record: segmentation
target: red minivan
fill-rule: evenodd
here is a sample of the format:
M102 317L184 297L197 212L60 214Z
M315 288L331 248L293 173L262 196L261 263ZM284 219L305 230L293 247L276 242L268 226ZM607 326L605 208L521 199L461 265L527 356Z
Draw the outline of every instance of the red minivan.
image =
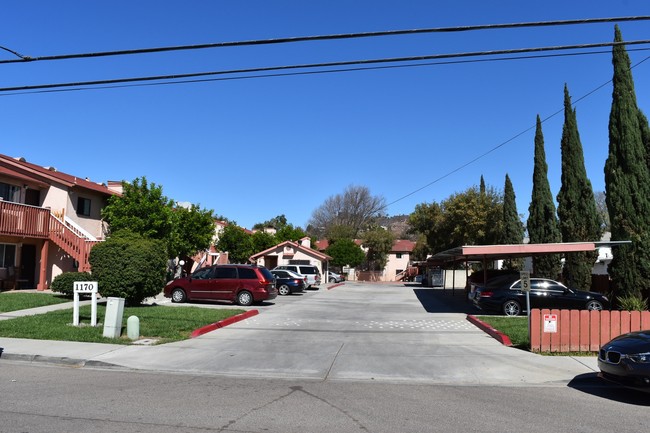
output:
M190 300L228 300L243 306L248 306L254 303L277 298L277 290L275 286L275 279L268 269L254 265L215 265L199 269L189 276L170 281L164 288L164 296L172 299L172 302L178 303Z

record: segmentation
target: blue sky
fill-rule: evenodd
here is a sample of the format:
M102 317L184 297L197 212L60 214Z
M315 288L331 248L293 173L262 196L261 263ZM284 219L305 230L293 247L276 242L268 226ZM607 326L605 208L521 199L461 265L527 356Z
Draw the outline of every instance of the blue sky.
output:
M545 118L560 112L543 123L550 183L554 196L560 189L560 142L563 120L563 88L566 82L574 102L608 82L612 77L611 48L604 54L419 66L346 72L44 93L0 94L0 152L95 181L130 180L143 176L161 186L167 197L200 205L247 227L282 214L294 225L305 227L314 209L350 185L368 186L372 194L385 197L388 215L410 214L418 203L439 201L479 183L482 174L487 184L502 191L506 172L513 182L519 213L527 216L531 193L535 115ZM650 15L650 4L645 0L601 1L402 1L173 1L151 0L99 2L4 1L0 45L30 57L299 36L539 21ZM261 67L563 45L612 42L614 23L573 26L445 33L183 51L178 52L0 65L3 87L189 73ZM575 105L587 171L595 191L604 191L603 167L607 156L611 85L607 84ZM633 69L638 103L650 115L650 60ZM650 39L650 21L619 23L625 41ZM630 51L633 65L650 56L650 51ZM0 51L0 60L16 58L8 52Z

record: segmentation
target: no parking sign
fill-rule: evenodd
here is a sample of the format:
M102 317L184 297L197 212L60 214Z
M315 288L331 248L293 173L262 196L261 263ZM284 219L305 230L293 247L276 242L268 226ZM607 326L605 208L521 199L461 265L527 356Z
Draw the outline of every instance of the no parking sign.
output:
M557 333L557 314L544 314L543 316L544 328L544 332L547 333Z

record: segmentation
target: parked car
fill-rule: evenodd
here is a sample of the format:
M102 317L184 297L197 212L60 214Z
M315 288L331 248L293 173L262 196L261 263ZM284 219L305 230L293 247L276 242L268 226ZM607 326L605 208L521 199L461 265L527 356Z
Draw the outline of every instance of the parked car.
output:
M216 265L209 267L201 268L189 276L175 279L166 284L164 291L164 296L170 298L176 303L192 300L228 300L243 306L247 306L254 303L276 298L278 293L275 284L275 278L267 268L252 265Z
M593 292L580 291L568 288L561 283L554 280L543 278L531 278L530 301L531 308L570 309L600 310L609 308L609 302L607 297L601 294ZM526 294L521 288L519 276L506 275L490 279L485 285L477 287L473 300L474 305L480 309L490 312L499 312L508 316L516 316L523 312L526 307Z
M468 278L469 286L468 298L470 301L474 299L475 292L477 287L484 285L486 281L489 281L497 277L502 277L511 276L513 277L521 275L518 271L495 269L489 269L485 270L478 270L471 273Z
M328 281L331 283L338 283L344 280L343 276L337 273L330 271L328 271Z
M289 265L284 265L276 266L273 270L289 270L305 276L307 277L307 288L320 285L321 281L321 275L319 270L316 266L310 265L297 265L291 264Z
M600 347L598 358L599 376L606 380L626 387L633 388L650 393L650 330L644 330L620 335Z
M304 291L306 284L306 277L289 270L272 270L271 273L276 279L275 283L279 295L287 295L298 292Z

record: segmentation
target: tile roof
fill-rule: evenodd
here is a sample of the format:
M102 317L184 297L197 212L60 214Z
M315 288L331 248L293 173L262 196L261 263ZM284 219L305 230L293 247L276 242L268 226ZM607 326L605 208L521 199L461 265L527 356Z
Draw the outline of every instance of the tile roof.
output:
M28 162L23 158L14 158L0 154L0 172L7 175L25 180L33 181L45 186L55 182L63 185L69 188L82 188L109 195L114 195L118 193L108 188L105 184L101 184L79 177L58 171L52 167L44 167Z

